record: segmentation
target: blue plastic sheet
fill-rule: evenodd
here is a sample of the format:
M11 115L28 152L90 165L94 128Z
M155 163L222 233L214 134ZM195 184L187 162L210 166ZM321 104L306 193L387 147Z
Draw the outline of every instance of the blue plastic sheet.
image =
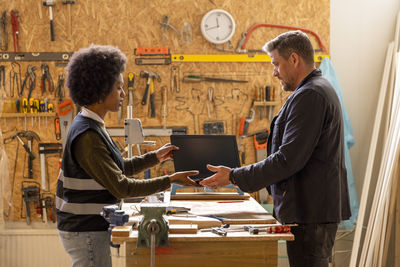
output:
M355 141L353 134L353 130L350 119L348 115L344 106L343 99L339 82L336 73L332 64L329 58L325 57L321 63L320 68L322 74L333 86L340 100L343 115L344 127L344 136L345 140L344 144L345 148L345 163L347 171L347 178L350 197L350 204L352 215L349 220L344 221L343 220L339 227L343 227L347 230L353 229L354 225L357 220L359 208L359 206L356 188L354 183L354 179L349 151L349 149L353 146Z

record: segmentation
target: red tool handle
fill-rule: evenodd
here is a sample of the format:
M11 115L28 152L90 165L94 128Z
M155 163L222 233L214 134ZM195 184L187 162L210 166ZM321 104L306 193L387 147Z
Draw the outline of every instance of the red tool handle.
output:
M58 115L61 116L65 116L72 111L73 105L73 103L71 99L68 99L58 104Z
M271 234L276 233L283 233L290 232L290 228L291 229L289 225L283 225L279 226L274 226L268 227L266 228L266 232Z

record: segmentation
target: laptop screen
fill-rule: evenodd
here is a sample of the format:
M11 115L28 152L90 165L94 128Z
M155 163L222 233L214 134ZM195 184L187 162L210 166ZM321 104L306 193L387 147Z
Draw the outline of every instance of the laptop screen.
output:
M222 165L233 168L234 167L240 167L240 162L238 154L238 149L235 135L170 135L171 143L179 148L179 150L173 152L175 172L179 171L198 170L199 174L191 178L196 181L198 181L208 177L214 173L209 171L206 166L207 164L216 165Z

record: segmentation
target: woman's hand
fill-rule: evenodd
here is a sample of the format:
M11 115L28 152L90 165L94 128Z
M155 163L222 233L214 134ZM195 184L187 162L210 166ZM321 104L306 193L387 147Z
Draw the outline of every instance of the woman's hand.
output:
M159 162L162 162L168 159L172 159L173 158L172 153L173 150L178 150L179 148L175 146L170 144L171 143L168 143L164 145L157 150L156 151L156 155Z
M171 175L170 176L170 181L171 185L172 183L184 186L189 186L200 187L200 185L191 179L189 176L197 175L200 172L196 171L186 171L182 172L177 172Z

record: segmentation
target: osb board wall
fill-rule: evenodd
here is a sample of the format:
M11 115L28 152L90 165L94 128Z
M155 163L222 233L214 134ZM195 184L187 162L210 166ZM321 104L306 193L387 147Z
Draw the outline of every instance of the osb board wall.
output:
M72 52L92 44L116 45L127 55L128 61L124 78L129 71L135 74L133 117L140 118L144 127L163 127L161 87L167 86L167 108L166 127L186 126L189 134L203 134L202 126L204 122L221 121L225 123L225 134L238 134L238 118L247 116L252 101L256 96L256 88L271 85L274 91L275 99L279 104L272 111L276 113L288 95L282 92L278 81L272 77L272 67L270 63L175 63L163 66L141 66L135 65L134 49L138 47L169 47L172 54L232 54L243 33L256 23L266 23L290 25L310 29L318 33L329 53L329 0L296 1L290 0L273 1L265 0L226 1L218 0L195 0L167 1L159 0L113 1L97 0L77 1L71 7L72 35L69 35L68 22L69 18L68 7L58 1L53 8L55 31L55 42L50 42L49 21L49 8L42 5L42 1L0 0L0 11L7 11L8 35L8 51L13 52L13 46L9 11L17 8L20 18L20 51L33 52ZM235 20L236 30L232 40L233 49L226 46L224 52L218 50L202 37L200 26L201 18L209 11L216 8L223 9L229 12ZM21 215L21 182L27 180L22 174L27 172L24 162L25 153L22 147L15 141L4 145L9 160L10 182L14 194L5 201L11 200L12 206L8 220L23 221L24 208ZM180 78L188 74L212 75L220 77L248 80L248 83L184 83L180 80L180 93L171 91L171 70L172 66L179 67ZM155 82L156 118L148 118L148 107L140 104L144 91L146 80L139 75L141 70L155 71L160 77L162 82ZM27 119L27 130L32 130L39 134L42 142L55 142L53 117L43 119ZM259 28L253 32L245 48L258 49L266 42L286 30L271 28ZM184 43L178 35L170 29L166 30L165 40L163 43L160 23L164 15L168 15L170 24L180 32L185 22L190 24L192 31L192 38L189 44ZM2 118L0 123L4 139L18 131L25 130L25 119ZM33 93L34 98L47 98L56 105L53 93L41 95L39 81L41 76L40 65L44 62L19 62L23 79L28 64L35 65L38 80ZM54 156L47 157L50 180L50 192L55 192L58 169L58 159ZM255 152L252 138L245 138L239 148L246 153L245 164L255 163ZM268 128L270 121L265 115L261 120L259 114L264 109L256 109L255 121L250 124L249 132ZM217 110L209 116L207 110L208 88L213 87ZM173 173L173 164L168 162L150 170L152 177L168 172ZM40 183L40 167L36 141L33 146L37 159L33 162L34 180ZM64 72L63 67L56 67L54 62L47 62L55 84L58 76ZM122 126L122 122L118 124L116 114L108 114L105 119L108 127ZM158 144L153 147L146 147L152 150L169 141L168 137L147 137ZM8 75L12 64L6 61L6 87L9 91ZM15 101L15 98L3 98L2 102L7 110L9 101ZM309 34L316 50L319 46L315 37ZM14 179L14 162L18 150L18 160ZM125 118L128 97L125 98L123 112Z

